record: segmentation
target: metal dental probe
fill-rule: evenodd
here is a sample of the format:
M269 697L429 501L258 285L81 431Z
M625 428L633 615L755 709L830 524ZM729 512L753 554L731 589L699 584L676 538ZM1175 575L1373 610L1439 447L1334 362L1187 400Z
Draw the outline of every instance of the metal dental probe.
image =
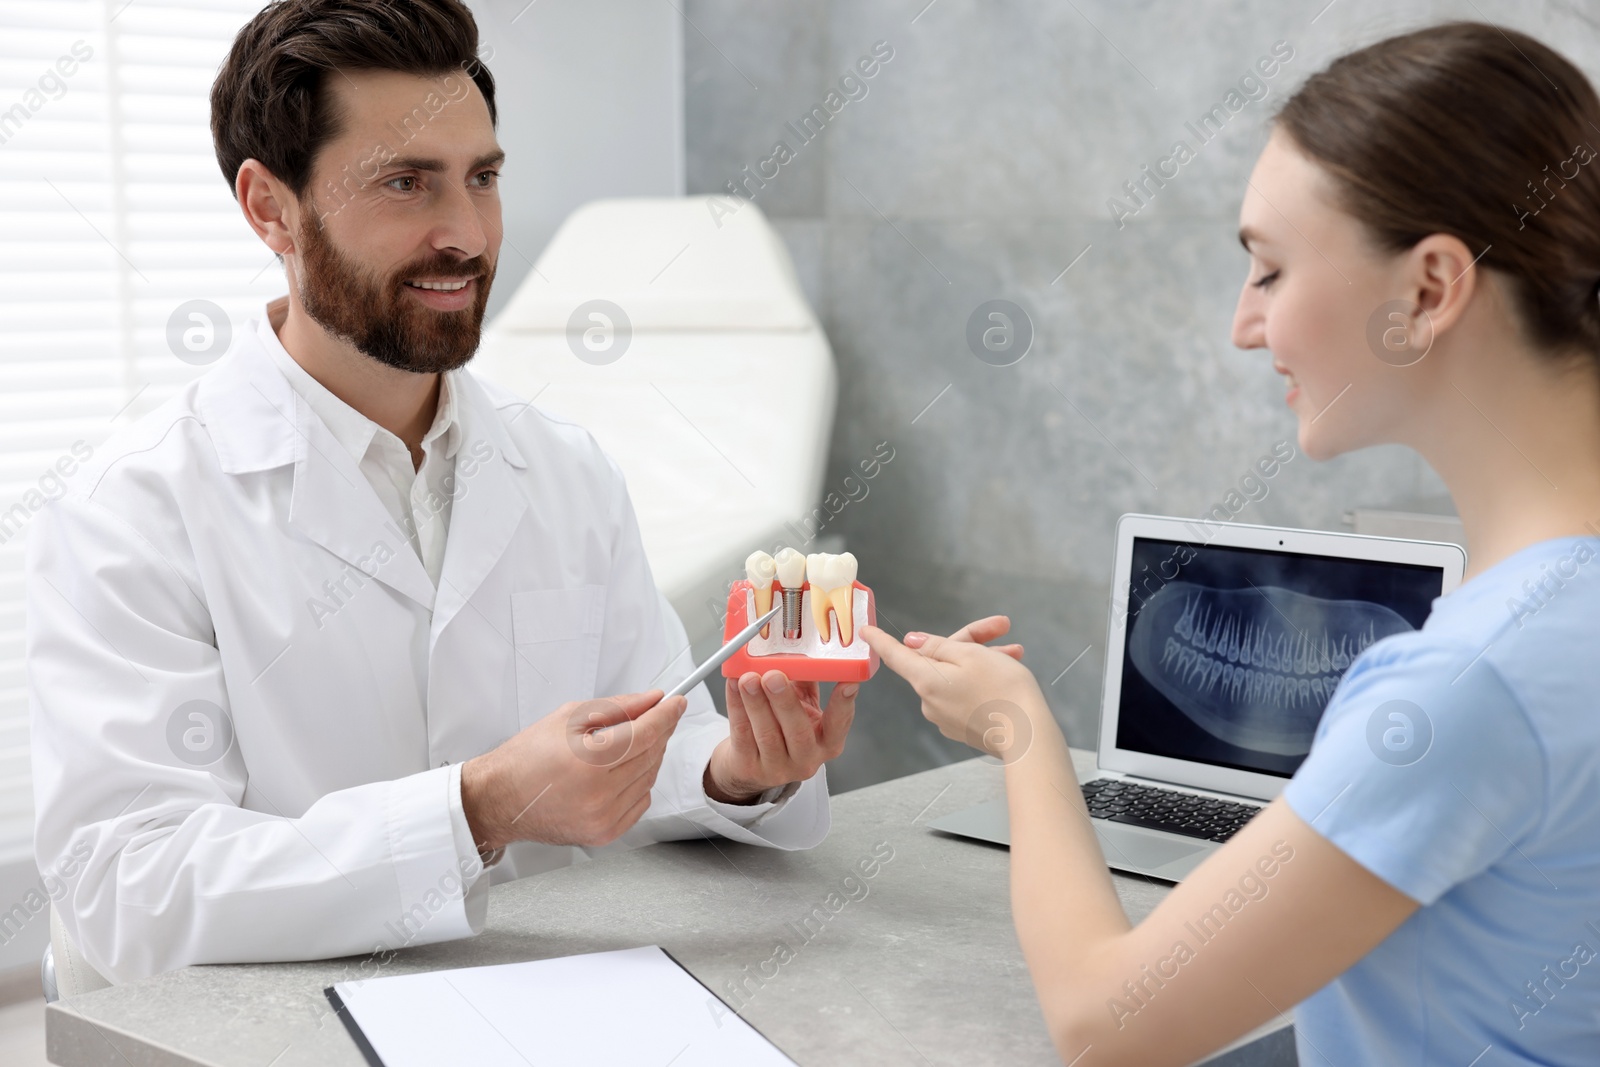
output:
M705 679L733 654L748 643L760 630L783 609L780 604L749 624L683 680L666 693L663 699L687 694L691 689Z

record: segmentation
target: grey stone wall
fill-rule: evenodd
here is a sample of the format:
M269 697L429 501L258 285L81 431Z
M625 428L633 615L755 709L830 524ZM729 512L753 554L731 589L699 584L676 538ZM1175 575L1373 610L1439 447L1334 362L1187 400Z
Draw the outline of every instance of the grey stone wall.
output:
M684 40L687 192L713 194L759 170L781 140L793 157L764 167L776 177L748 189L787 240L840 365L841 394L827 480L833 490L884 440L896 457L826 526L853 549L892 629L948 631L981 614L1006 612L1072 743L1096 742L1114 520L1128 510L1194 516L1220 502L1260 456L1296 433L1268 354L1233 349L1229 326L1248 260L1235 238L1240 197L1274 109L1300 81L1338 54L1392 33L1448 18L1488 18L1541 36L1594 75L1600 71L1600 7L1578 3L1209 0L933 0L686 0ZM1238 520L1338 530L1347 509L1443 492L1437 478L1409 450L1382 447L1320 464L1298 454ZM910 689L886 671L865 688L849 750L829 772L840 790L970 755L923 722ZM965 340L969 315L992 298L1017 303L1033 323L1032 349L1015 365L994 367L976 358ZM1294 55L1275 70L1203 145L1190 129L1282 41ZM1175 176L1118 221L1107 204L1158 162L1181 138L1197 149ZM894 53L868 78L844 82L877 41ZM814 136L800 121L819 104L828 118Z

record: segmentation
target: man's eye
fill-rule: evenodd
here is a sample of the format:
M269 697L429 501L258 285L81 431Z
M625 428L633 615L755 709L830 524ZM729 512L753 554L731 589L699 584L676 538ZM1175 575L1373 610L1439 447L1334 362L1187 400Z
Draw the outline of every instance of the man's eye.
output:
M415 184L417 180L414 176L403 176L391 180L385 184L402 192L410 192L415 190ZM398 183L408 183L403 186Z
M1269 288L1278 277L1280 272L1275 270L1263 276L1251 284L1262 289Z
M499 175L499 171L487 170L476 175L474 179L480 188L487 188L492 186L495 182Z

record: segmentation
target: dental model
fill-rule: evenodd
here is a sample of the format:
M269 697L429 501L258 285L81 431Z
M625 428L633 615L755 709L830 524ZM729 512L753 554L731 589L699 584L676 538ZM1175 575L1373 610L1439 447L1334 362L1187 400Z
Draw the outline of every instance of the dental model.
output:
M831 634L828 618L829 602L827 592L831 587L825 583L823 573L827 554L815 553L806 555L806 578L811 594L809 600L813 624L815 628L814 632L826 640Z
M779 550L775 558L776 575L782 588L783 620L783 635L786 639L797 640L802 636L801 619L801 606L807 566L806 557L792 548L785 547Z
M747 557L745 566L747 579L750 583L755 604L755 610L758 617L766 614L771 608L773 596L772 586L778 572L776 562L770 554L758 549ZM770 635L770 624L759 632L764 639Z
M841 643L847 646L853 643L853 595L858 566L856 558L851 553L847 552L837 556L824 567L825 580L829 580L829 598L840 628Z
M872 590L856 581L858 565L853 553L806 555L785 546L772 555L758 549L746 559L744 581L735 581L730 589L725 639L771 609L775 596L781 596L781 626L768 626L724 663L722 674L733 679L748 671L781 670L794 681L862 681L872 676L878 665L878 657L857 634L858 624L875 622L875 605Z
M807 576L811 592L810 605L817 633L826 639L831 633L828 617L830 607L838 621L841 645L849 646L853 641L853 595L858 563L853 555L847 552L839 555L815 554L807 556Z

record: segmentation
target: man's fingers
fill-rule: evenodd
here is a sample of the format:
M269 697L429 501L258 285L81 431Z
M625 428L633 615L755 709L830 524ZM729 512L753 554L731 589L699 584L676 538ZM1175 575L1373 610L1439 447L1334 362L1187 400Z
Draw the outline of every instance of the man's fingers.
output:
M820 721L822 713L820 697L820 684L815 681L790 679L790 684L793 688L801 706L808 718L812 720L813 724Z
M647 792L652 788L659 771L664 752L647 746L636 746L635 750L629 757L612 768L608 788L612 789L620 807L625 807L632 802L631 798L641 791Z
M753 748L755 744L750 721L737 678L726 678L725 694L728 713L730 738L735 747Z
M883 664L915 686L929 684L937 676L937 668L928 661L922 651L908 648L886 632L875 626L867 625L858 630L862 637L879 656ZM943 640L929 636L929 640Z
M615 746L609 757L602 762L592 759L587 761L608 767L616 767L641 758L659 758L666 741L671 736L687 705L687 699L680 695L659 702L637 717L595 732L592 739L585 738L585 749L600 752L607 746Z
M755 672L746 672L739 680L742 701L747 714L756 750L760 758L767 759L786 750L782 730L773 712L765 691L762 687L760 675Z
M679 695L661 701L637 717L632 724L636 745L649 748L664 742L672 733L687 708L687 697Z
M828 705L824 712L822 722L822 743L830 758L841 752L853 721L856 697L860 686L853 682L836 685L831 693Z
M652 799L651 793L647 789L640 797L633 802L611 828L611 839L614 840L624 834L634 826L648 809Z
M800 702L799 695L794 685L779 670L767 671L762 680L763 688L782 732L785 753L791 758L799 758L816 744L816 735L812 719Z
M584 730L598 729L636 719L661 701L664 692L660 688L638 693L624 694L579 702L572 710L570 721L573 725Z
M647 768L646 773L637 776L619 788L609 799L604 813L598 815L591 825L592 839L589 843L600 845L608 844L624 834L635 825L649 807L652 800L653 771Z

